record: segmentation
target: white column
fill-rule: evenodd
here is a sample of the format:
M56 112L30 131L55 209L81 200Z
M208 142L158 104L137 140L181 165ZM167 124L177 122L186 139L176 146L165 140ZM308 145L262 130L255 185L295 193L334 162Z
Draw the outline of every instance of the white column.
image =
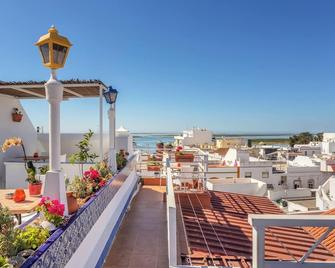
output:
M115 103L113 104L111 104L108 112L109 122L109 166L111 167L112 171L116 171L117 167L116 162L115 140Z
M252 230L252 267L262 268L266 267L264 266L265 250L265 239L264 234L265 236L265 231L263 226L258 226L253 223Z
M103 153L103 88L104 87L100 86L99 97L99 140L99 147L100 161L103 161L104 156Z
M60 159L61 148L60 137L60 104L63 98L63 86L57 79L55 70L52 70L50 78L45 85L46 93L46 98L49 103L49 159L50 169L46 175L43 196L48 196L53 199L57 199L65 205L65 215L69 214L68 213L67 201L65 185L65 180L64 175L61 170Z

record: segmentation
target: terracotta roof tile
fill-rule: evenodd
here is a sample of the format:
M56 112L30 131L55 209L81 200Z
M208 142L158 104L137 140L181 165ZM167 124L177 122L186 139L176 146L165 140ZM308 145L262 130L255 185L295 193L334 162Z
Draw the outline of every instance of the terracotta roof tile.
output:
M279 214L283 213L278 207L265 197L261 197L231 193L210 191L202 193L176 193L176 199L181 212L186 234L189 251L188 255L184 259L184 264L201 265L224 265L228 267L251 267L252 251L252 231L251 227L248 223L248 214ZM281 260L287 260L300 259L315 241L316 237L322 230L318 228L311 230L307 230L303 228L272 227L266 229L265 250L266 259ZM334 260L334 256L335 252L330 252L328 247L329 243L335 250L334 240L335 242L335 232L323 245L319 245L310 256L309 261L317 260L320 261Z

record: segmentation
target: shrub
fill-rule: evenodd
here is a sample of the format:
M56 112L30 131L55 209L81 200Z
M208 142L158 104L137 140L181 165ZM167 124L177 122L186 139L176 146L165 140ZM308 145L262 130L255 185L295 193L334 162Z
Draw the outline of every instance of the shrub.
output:
M15 241L16 247L20 249L20 250L31 249L35 250L36 249L47 240L50 235L50 234L48 230L41 227L33 226L27 226L25 229L20 231L17 235Z

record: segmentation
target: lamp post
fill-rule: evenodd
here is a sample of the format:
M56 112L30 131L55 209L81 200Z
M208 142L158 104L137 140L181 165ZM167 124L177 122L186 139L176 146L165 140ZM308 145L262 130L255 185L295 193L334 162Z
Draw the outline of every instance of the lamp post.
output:
M71 44L67 38L59 35L57 30L53 25L45 35L41 36L36 44L39 48L44 66L51 69L51 75L49 80L45 84L46 94L46 98L49 103L49 157L50 169L46 175L43 195L48 196L54 199L57 199L65 205L65 215L67 215L68 211L64 175L61 170L60 159L61 150L60 137L60 104L63 98L63 86L61 82L57 80L56 74L56 70L63 67L67 58Z
M108 111L109 123L109 165L112 170L112 171L116 171L117 167L116 161L115 142L115 105L118 93L118 91L110 86L107 91L106 90L103 94L105 98L107 103L111 105Z

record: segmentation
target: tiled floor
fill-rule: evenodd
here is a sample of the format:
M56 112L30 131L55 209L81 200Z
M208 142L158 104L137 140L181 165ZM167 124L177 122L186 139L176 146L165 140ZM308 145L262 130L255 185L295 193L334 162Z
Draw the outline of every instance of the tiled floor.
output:
M162 200L165 187L153 186L143 186L132 203L131 208L122 224L115 241L104 265L105 268L133 268L137 267L160 268L168 268L168 251L167 240L166 217L166 204Z

